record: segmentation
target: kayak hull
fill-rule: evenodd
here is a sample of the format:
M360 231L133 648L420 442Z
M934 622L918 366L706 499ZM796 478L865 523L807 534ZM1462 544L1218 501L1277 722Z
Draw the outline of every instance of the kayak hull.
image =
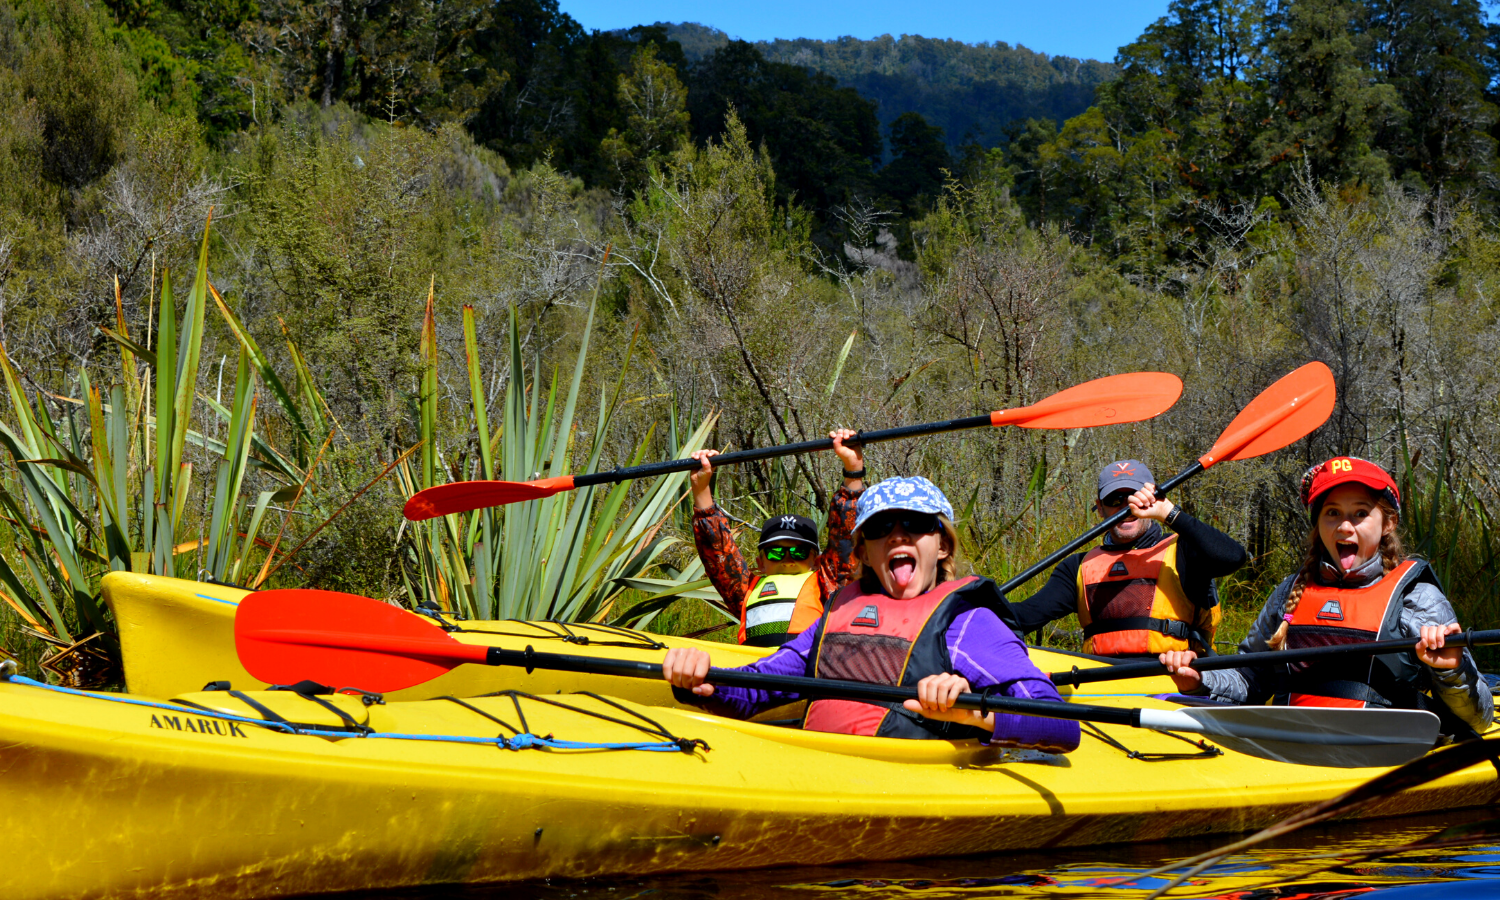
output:
M1159 840L1256 829L1358 784L1382 770L1309 769L1234 755L1147 763L1093 738L1068 757L986 747L973 742L903 741L810 733L583 696L391 702L366 709L354 698L334 698L347 715L384 738L332 731L337 720L288 692L251 695L292 721L308 720L323 736L283 733L243 721L250 709L220 692L181 697L212 711L122 695L80 695L11 681L0 684L0 806L21 821L45 821L49 840L31 836L8 847L8 898L86 897L250 898L458 883L733 869L909 858ZM458 743L501 733L490 715L516 726L524 715L528 733L590 743L640 741L642 732L591 716L592 711L624 720L640 713L673 735L703 741L692 750L502 749L491 743ZM1483 765L1363 808L1364 818L1493 804L1499 793L1493 768ZM1190 749L1177 738L1106 725L1103 730L1133 749L1156 752Z

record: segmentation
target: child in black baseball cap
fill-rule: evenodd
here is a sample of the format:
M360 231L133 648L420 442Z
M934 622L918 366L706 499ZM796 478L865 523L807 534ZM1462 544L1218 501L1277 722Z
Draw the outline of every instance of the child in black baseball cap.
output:
M854 566L852 536L858 495L863 491L864 468L861 449L843 445L856 432L846 429L829 432L844 467L844 483L832 498L828 518L829 538L827 550L818 553L817 524L805 516L786 514L771 517L762 526L755 569L750 569L733 538L729 518L715 504L712 492L712 458L718 451L704 449L693 454L702 466L690 475L695 507L693 519L695 543L708 576L730 610L740 615L738 642L756 646L779 646L817 622L826 604L849 579Z

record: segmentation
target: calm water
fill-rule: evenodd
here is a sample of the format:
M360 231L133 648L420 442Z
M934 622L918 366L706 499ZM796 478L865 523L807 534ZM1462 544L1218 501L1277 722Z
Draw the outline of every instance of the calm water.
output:
M523 883L483 888L457 887L343 895L340 900L649 900L755 900L778 898L810 900L937 900L941 898L1071 898L1075 900L1139 900L1167 882L1161 876L1118 883L1159 866L1209 850L1236 838L1215 838L1174 843L1100 847L1039 853L718 873ZM1308 874L1313 867L1337 862L1291 862L1292 858L1310 853L1371 849L1414 841L1448 827L1497 817L1496 810L1472 810L1459 813L1309 829L1251 852L1232 857L1167 895L1173 898L1222 898L1228 900L1337 900L1357 897L1372 900L1500 900L1500 839L1488 838L1464 847L1408 853L1371 862L1346 863L1326 872Z

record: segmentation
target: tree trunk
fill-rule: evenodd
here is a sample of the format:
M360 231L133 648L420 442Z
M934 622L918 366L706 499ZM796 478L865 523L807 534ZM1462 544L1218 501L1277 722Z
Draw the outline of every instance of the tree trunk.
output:
M327 109L342 95L341 84L344 65L344 48L346 38L344 16L345 12L344 0L330 0L328 6L330 22L325 60L322 96L320 106Z

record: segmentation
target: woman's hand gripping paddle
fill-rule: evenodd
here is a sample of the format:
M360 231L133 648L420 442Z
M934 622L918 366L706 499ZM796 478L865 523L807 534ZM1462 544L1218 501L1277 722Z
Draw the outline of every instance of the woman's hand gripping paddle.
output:
M1013 425L1039 429L1072 429L1140 421L1162 414L1177 401L1183 388L1180 379L1168 373L1128 373L1101 378L1069 388L1028 406L971 417L860 433L846 444L861 446L902 438L991 426ZM403 513L408 520L419 521L444 515L543 498L579 487L630 480L696 469L700 464L694 459L679 459L595 473L560 476L524 482L470 481L438 485L418 492L407 501ZM714 455L714 467L832 449L832 440L823 439Z
M378 692L394 691L428 681L463 663L504 665L661 680L660 664L462 644L424 619L393 606L359 596L324 591L274 590L251 594L241 601L235 619L236 644L241 662L255 678L277 685L305 680ZM1438 717L1425 711L1317 709L1278 707L1193 708L1177 710L1127 709L966 693L954 704L961 708L1203 734L1227 748L1256 757L1304 765L1347 767L1392 766L1430 751L1438 735ZM804 697L894 703L917 698L915 689L858 682L771 675L737 670L709 669L709 683L793 692Z
M1327 420L1335 405L1335 383L1330 369L1322 362L1311 362L1286 375L1263 391L1247 405L1223 431L1212 448L1194 463L1155 488L1159 498L1219 462L1254 458L1285 447L1309 434ZM1077 538L1000 586L1000 594L1007 594L1123 521L1130 513L1126 508L1099 523Z

